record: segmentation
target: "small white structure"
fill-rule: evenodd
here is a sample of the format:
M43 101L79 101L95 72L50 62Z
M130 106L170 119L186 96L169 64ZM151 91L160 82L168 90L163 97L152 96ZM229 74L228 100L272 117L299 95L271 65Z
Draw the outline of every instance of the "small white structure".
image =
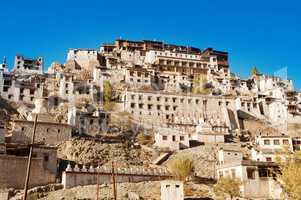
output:
M293 146L292 139L290 136L282 135L268 135L264 136L257 136L255 140L255 145L256 145L251 151L251 159L256 161L260 161L271 162L275 161L277 157L279 157L283 160L285 155L281 155L281 154L286 148L290 151L293 151Z
M184 182L171 180L161 181L161 200L184 200L184 194L183 183Z
M168 148L172 150L177 150L181 149L188 148L190 147L189 140L190 140L189 135L177 130L168 128L162 128L156 132L155 135L155 143L154 145L161 148Z
M212 119L211 121L200 119L199 125L197 126L196 131L192 136L192 139L203 143L215 144L218 143L224 143L225 139L225 135L229 132L229 128L221 123L219 119L216 121L215 121Z
M243 160L243 155L241 151L239 150L228 148L220 148L218 152L218 161L219 165L235 162L238 162Z
M281 186L275 181L273 176L270 172L278 166L272 163L251 161L252 160L243 160L243 161L224 164L218 166L217 170L218 178L226 176L239 179L242 183L240 189L242 197L252 199L280 199L282 191Z

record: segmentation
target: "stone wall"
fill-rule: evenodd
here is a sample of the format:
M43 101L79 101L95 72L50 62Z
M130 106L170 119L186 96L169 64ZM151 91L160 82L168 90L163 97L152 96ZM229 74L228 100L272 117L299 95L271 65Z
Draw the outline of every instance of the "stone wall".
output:
M4 127L0 126L0 144L3 143L4 143L5 135L5 131Z
M102 167L95 168L91 167L88 169L84 167L80 169L77 165L73 168L68 164L67 170L63 172L62 179L62 183L64 186L64 188L70 188L78 186L97 184L97 183L102 184L106 183L109 184L112 180L112 176L111 169ZM162 180L171 177L171 174L164 170L145 169L141 169L137 168L138 169L128 168L130 169L115 168L115 178L116 182L136 182L149 181Z
M0 184L3 184L9 187L20 189L24 188L28 158L26 157L18 157L14 156L0 155ZM29 187L33 187L41 185L45 185L51 183L55 183L55 178L56 174L52 173L48 170L44 168L43 163L43 159L41 158L33 158L32 160L30 180L29 181Z
M38 122L36 131L35 140L36 143L40 142L44 142L48 144L54 145L63 141L66 141L70 139L72 135L72 127L66 124L62 124L47 122ZM20 120L16 120L14 123L14 127L12 135L12 142L17 143L29 143L31 140L33 126L33 122L32 121Z

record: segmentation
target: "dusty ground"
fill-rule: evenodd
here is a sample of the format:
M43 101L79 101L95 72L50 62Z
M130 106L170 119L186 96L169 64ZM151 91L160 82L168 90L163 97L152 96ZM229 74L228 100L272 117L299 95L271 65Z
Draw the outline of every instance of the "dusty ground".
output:
M96 163L100 160L101 164L105 164L110 161L114 161L119 164L127 166L134 165L147 166L151 163L152 157L152 152L147 151L144 149L132 147L130 143L104 143L99 141L95 141L86 139L75 138L71 140L63 143L59 145L58 152L58 158L74 161L77 163L82 164Z

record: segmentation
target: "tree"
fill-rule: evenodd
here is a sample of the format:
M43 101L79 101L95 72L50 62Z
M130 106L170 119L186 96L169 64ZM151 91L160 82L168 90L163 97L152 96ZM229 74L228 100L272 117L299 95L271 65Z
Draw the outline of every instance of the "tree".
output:
M105 102L103 106L104 110L107 111L113 111L116 104L115 103L111 101L112 102Z
M104 100L103 98L104 102L104 110L108 111L112 111L115 105L113 101L112 103L113 89L111 83L109 81L105 81L104 84L104 90L103 92L104 96L103 94Z
M104 92L103 90L104 94L104 101L105 103L110 102L112 101L113 89L111 83L109 81L105 81L104 84Z
M256 76L258 73L258 71L255 65L254 67L252 67L251 71L251 75L254 76Z
M301 171L301 153L300 151L293 153L286 151L286 159L277 159L277 164L278 162L280 170L277 174L277 179L283 190L283 194L290 200L301 200L301 175L300 177Z
M176 157L169 162L171 163L168 163L168 168L175 176L177 178L180 180L185 181L191 175L194 170L194 166L193 161L190 157L182 156L180 157Z
M227 196L230 197L231 200L235 197L240 197L240 185L242 184L240 180L234 178L228 177L221 177L215 185L213 189L215 194L219 197L226 200Z
M210 93L210 89L211 88L207 87L207 79L205 75L194 75L193 79L193 83L192 92L195 94L201 94L208 95Z

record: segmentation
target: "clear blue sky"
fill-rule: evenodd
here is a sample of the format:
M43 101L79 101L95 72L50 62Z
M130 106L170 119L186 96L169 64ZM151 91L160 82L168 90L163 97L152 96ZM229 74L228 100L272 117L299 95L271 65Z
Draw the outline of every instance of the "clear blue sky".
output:
M251 66L257 66L260 72L272 74L276 70L283 67L288 67L288 77L293 79L298 89L301 89L301 58L300 54L301 40L301 16L300 11L301 1L295 0L286 1L272 0L194 0L177 1L151 0L130 0L116 1L87 0L83 1L73 0L46 0L40 1L26 0L3 0L0 4L0 58L7 56L10 65L12 65L14 55L19 53L28 56L43 56L46 61L46 67L53 61L64 62L68 48L98 48L102 42L109 42L120 37L124 39L156 39L171 43L195 46L201 48L211 47L229 52L232 71L245 77L249 74Z

